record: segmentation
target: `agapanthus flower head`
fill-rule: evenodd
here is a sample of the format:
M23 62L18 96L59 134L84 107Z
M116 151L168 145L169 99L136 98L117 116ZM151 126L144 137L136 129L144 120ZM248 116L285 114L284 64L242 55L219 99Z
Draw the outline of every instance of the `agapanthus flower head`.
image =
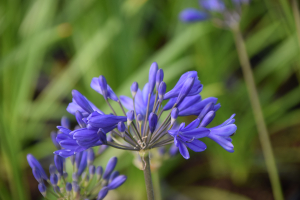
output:
M96 167L91 163L87 171L87 161L92 151L88 150L83 152L79 153L76 160L78 167L74 168L75 170L72 176L72 183L66 182L66 180L68 177L68 173L64 172L62 177L55 167L52 163L49 168L50 170L50 179L44 180L43 179L40 172L43 171L40 164L37 164L38 161L30 154L27 155L29 166L34 166L33 170L33 174L36 179L39 183L38 188L41 193L44 197L48 199L47 192L47 187L52 187L52 194L59 199L94 199L97 194L101 191L106 190L103 199L107 194L108 192L117 188L121 186L126 181L127 177L121 174L117 171L113 171L117 163L117 158L115 157L112 158L107 165L106 174L105 174L108 178L104 180L103 172L103 168L100 166ZM57 158L61 156L55 155L56 158L54 160L57 164ZM98 188L102 185L102 189ZM72 189L75 192L71 193ZM90 159L92 163L93 160ZM97 174L97 176L93 175Z
M232 128L233 126L225 125L221 128L216 129L207 127L211 121L215 118L216 112L220 107L215 97L209 97L203 100L200 94L203 88L196 71L190 71L182 74L175 86L168 91L166 83L163 80L165 75L156 62L150 66L148 83L145 84L142 91L138 87L138 83L134 82L130 88L132 94L132 98L125 96L118 98L108 84L103 75L98 78L93 78L91 86L104 97L113 114L107 114L101 111L92 104L89 100L76 90L73 91L73 101L68 107L68 111L72 111L81 127L72 131L68 127L58 126L59 132L56 139L62 148L54 153L65 158L76 154L75 165L78 170L78 176L83 173L82 169L90 165L90 161L86 162L86 150L95 146L100 146L99 150L108 148L108 146L124 150L145 152L154 148L159 148L174 143L176 145L172 147L176 153L176 147L185 159L189 158L188 148L197 152L206 150L206 145L198 139L208 137L223 145L222 130L227 137L228 126ZM179 126L175 125L176 120L181 116L190 116L191 114L199 117L187 126L183 123ZM110 161L108 166L103 175L104 180L108 180L114 168L114 162ZM116 100L120 107L123 113L117 113L108 101ZM227 151L230 145L227 143Z
M209 19L212 19L215 24L219 27L228 28L236 28L238 23L239 23L241 14L241 5L247 4L251 1L249 0L232 0L233 4L231 7L226 5L224 1L225 0L199 0L200 9L199 10L194 8L188 8L182 11L179 16L180 20L187 23L202 21Z

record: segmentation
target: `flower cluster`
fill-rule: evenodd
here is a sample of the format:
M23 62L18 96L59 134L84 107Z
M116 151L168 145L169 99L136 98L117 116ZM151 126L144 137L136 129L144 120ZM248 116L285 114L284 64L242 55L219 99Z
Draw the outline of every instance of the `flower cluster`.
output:
M100 166L96 167L93 162L96 156L103 152L106 148L106 146L101 146L96 154L92 148L88 149L70 157L70 160L73 167L73 172L72 176L68 176L66 159L58 155L54 155L54 163L49 166L50 178L46 173L37 159L33 155L29 154L27 156L27 160L32 170L32 172L35 178L39 183L38 188L42 195L46 198L49 192L57 198L66 199L95 199L100 200L104 199L108 192L117 188L125 182L127 178L125 175L120 175L118 171L114 171L117 161L116 157L111 158L108 162L105 170ZM66 118L62 118L60 130L69 130L69 122ZM61 147L57 141L55 136L66 134L53 132L52 131L51 136L55 146L59 149L61 149ZM53 192L50 188L47 190L46 184L53 188Z
M199 2L201 9L201 10L190 8L183 10L180 14L180 19L184 22L192 22L203 21L208 19L212 19L215 24L222 27L226 28L230 28L234 27L239 23L241 15L242 5L244 5L249 4L250 0L232 0L231 3L225 4L225 0L200 0Z
M56 141L63 148L53 153L65 157L76 155L94 146L110 146L118 149L143 152L155 148L159 148L174 143L183 157L187 159L189 158L188 148L196 152L205 151L206 145L198 139L205 137L212 139L223 147L226 151L233 152L233 147L230 136L232 136L237 128L234 122L233 116L222 124L212 128L206 128L213 119L220 106L217 102L217 98L211 97L203 99L199 93L202 91L203 86L200 82L196 71L190 71L183 74L173 88L167 92L167 86L164 80L164 71L160 69L155 61L151 66L149 72L149 79L141 91L137 82L134 82L131 87L132 98L125 96L118 97L107 83L104 76L100 76L92 79L91 86L94 90L103 96L106 102L111 109L112 113L106 114L99 109L84 96L79 92L75 90L72 91L73 99L67 108L68 112L74 115L80 127L72 131L64 126L58 126L60 133L56 136ZM175 126L177 118L181 116L190 116L191 114L198 118L185 127L185 122L179 126ZM110 100L117 102L123 112L119 115L110 104ZM111 135L112 140L108 140L108 135ZM126 114L125 108L128 110Z

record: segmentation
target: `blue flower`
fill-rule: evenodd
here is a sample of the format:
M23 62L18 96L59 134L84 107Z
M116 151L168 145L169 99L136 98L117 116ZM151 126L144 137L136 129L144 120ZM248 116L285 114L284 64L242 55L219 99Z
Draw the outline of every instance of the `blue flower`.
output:
M201 141L196 139L202 138L208 136L210 131L206 128L201 127L197 128L199 126L200 120L196 119L187 126L185 128L185 123L181 123L181 124L178 130L171 130L167 132L174 138L174 144L178 147L181 154L185 159L189 159L189 153L187 147L196 152L200 152L205 150L207 148L205 144Z
M191 89L186 96L191 96L199 94L202 90L203 86L198 79L198 76L196 71L191 71L184 73L180 78L177 83L172 90L171 90L164 95L164 100L176 97L177 98L180 93L181 90L184 85L185 82L190 78L194 78L194 81Z
M32 154L28 154L27 157L28 164L29 164L31 168L37 170L41 176L44 180L48 180L48 177L44 170L39 162Z
M188 8L184 10L180 13L180 17L179 15L181 21L186 22L194 22L201 21L205 20L209 18L209 15L205 12L192 8Z
M232 116L220 125L217 126L212 128L209 128L210 132L208 136L207 137L213 140L221 146L227 151L231 153L235 151L233 149L234 147L232 143L232 139L230 137L236 132L237 128L238 127L234 124L235 120L234 118L235 114L232 115Z
M117 96L111 88L106 82L106 79L104 82L103 77L105 80L104 76L100 76L99 78L93 78L90 85L92 89L93 89L100 94L103 95L103 90L105 93L104 98L108 98L114 100L112 101L117 101L119 100ZM100 84L101 82L101 86Z

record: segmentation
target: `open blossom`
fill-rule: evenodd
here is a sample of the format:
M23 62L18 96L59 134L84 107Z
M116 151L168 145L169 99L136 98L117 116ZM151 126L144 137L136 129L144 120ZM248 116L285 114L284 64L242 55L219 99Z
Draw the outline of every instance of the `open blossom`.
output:
M79 125L75 130L70 130L68 125L63 126L58 126L59 132L56 137L56 142L62 147L54 153L66 158L75 154L79 154L95 146L108 146L124 150L137 151L143 151L155 148L160 148L173 143L170 152L177 152L176 147L183 157L189 159L189 154L188 149L196 152L205 151L206 145L198 139L207 137L215 141L228 151L233 153L233 145L230 137L236 130L233 117L217 127L207 128L221 106L215 97L209 97L203 100L200 94L203 88L196 71L190 71L183 74L173 88L167 91L167 86L163 79L165 75L162 69L159 68L157 63L153 63L150 68L148 81L140 91L137 81L130 86L132 97L122 96L118 97L107 83L105 77L101 75L99 78L92 78L91 87L96 91L103 96L113 113L106 114L100 110L78 91L72 90L73 99L67 109L70 113L74 115ZM187 126L183 123L179 126L174 125L179 116L190 116L191 114L199 117ZM109 102L110 99L117 102L121 108L122 112L117 114ZM109 189L109 187L103 189L100 196L106 193ZM164 112L167 114L167 118L162 118ZM109 140L109 135L112 135L113 140ZM114 140L119 137L118 143Z
M47 199L47 187L52 187L52 189L48 189L54 191L54 196L58 199L95 199L95 196L100 196L102 200L107 195L109 191L113 190L121 186L126 181L127 177L124 175L120 175L118 171L114 171L117 164L117 158L113 157L109 160L104 171L101 166L96 167L93 163L95 158L105 150L104 145L100 147L98 152L94 153L94 149L87 147L83 147L75 143L79 140L73 139L72 135L76 135L75 131L80 129L75 129L74 131L70 130L70 124L67 118L63 117L61 121L61 126L58 126L59 131L58 131L56 140L53 143L59 150L55 152L54 159L54 164L50 164L49 169L50 176L48 176L40 163L33 155L29 154L27 156L28 165L32 168L32 172L35 178L39 183L38 188L42 195ZM66 172L66 164L71 163L73 171L70 175ZM70 157L71 162L67 162L64 157ZM96 190L90 190L89 185L93 188L97 185ZM65 182L71 178L72 179L72 183ZM77 111L77 115L83 116ZM82 124L82 128L86 126L86 124ZM106 140L111 141L108 136ZM101 145L98 140L96 144ZM80 151L75 150L80 147ZM95 178L95 182L91 180ZM102 188L98 187L102 185ZM58 143L59 147L57 147ZM72 146L76 146L76 148Z

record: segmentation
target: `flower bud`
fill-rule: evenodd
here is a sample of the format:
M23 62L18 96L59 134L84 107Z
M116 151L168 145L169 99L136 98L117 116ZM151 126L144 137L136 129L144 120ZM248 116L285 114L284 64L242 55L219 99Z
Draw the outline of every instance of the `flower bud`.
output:
M156 74L156 87L157 91L160 84L163 80L164 76L164 73L162 69L159 69Z
M127 113L127 125L129 126L134 119L135 118L134 113L134 111L132 110L128 112Z
M135 98L135 96L138 90L138 84L139 83L135 82L131 85L131 93L133 98Z
M70 127L70 122L68 118L64 116L61 118L61 126L62 126L69 129Z
M100 166L99 165L96 169L97 180L98 182L101 178L103 174L103 168Z
M93 162L95 158L95 154L93 149L91 148L89 148L88 151L87 160L87 164L90 166Z
M57 185L58 181L58 176L55 174L51 174L50 177L50 181L52 185Z
M178 116L179 112L178 107L177 109L176 107L172 109L171 114L171 125L175 122Z
M108 97L107 85L107 82L104 76L102 75L100 75L98 80L101 91L103 96L106 101Z
M72 190L72 184L68 182L66 184L66 191L69 192Z
M137 118L138 123L142 123L143 119L143 117L140 113L139 115L138 113Z
M119 175L119 176L113 179L111 183L108 184L107 188L110 190L118 188L120 186L126 181L127 177L124 175Z
M85 128L86 127L86 123L84 123L83 118L84 118L80 112L78 111L76 111L75 114L76 119L78 123L81 128Z
M39 182L38 188L41 193L45 198L46 196L46 191L47 189L45 185L43 185L45 184L41 182L40 184Z
M212 102L210 103L208 103L202 110L198 116L198 119L202 120L205 115L210 111L214 109L214 103Z
M153 133L156 127L158 120L158 118L156 114L154 113L150 113L149 118L149 128L151 133Z
M215 112L213 111L209 111L204 117L202 121L203 122L201 122L199 127L205 127L213 120L215 116Z
M62 177L63 175L63 168L64 158L62 158L62 157L58 155L54 155L54 159L55 165L57 169L57 170Z
M165 82L161 82L158 88L159 101L162 102L166 91L166 83Z
M89 172L92 177L95 173L96 169L94 165L90 165L89 168Z
M177 106L181 105L180 104L189 93L193 86L195 78L193 77L191 77L187 79L183 85L183 87L181 89L176 102Z
M124 138L125 126L123 122L119 122L117 128L118 126L118 129L121 133Z
M116 157L112 157L108 162L104 173L103 175L103 179L106 179L107 180L114 169L117 163L117 159Z
M152 63L152 64L149 71L149 80L148 84L149 82L148 88L149 86L148 94L152 94L153 90L155 86L156 80L156 74L158 70L158 64L156 62Z
M32 172L35 178L39 183L40 181L41 183L42 179L41 175L39 171L36 167L32 169Z
M108 188L107 187L103 187L98 194L97 199L98 200L103 200L106 196L108 192Z
M106 144L107 143L107 139L106 134L102 131L104 130L100 128L97 133L98 137L99 135L99 140L104 144Z
M109 178L109 183L113 181L118 175L119 177L119 172L117 171L113 171L115 172L112 172Z

